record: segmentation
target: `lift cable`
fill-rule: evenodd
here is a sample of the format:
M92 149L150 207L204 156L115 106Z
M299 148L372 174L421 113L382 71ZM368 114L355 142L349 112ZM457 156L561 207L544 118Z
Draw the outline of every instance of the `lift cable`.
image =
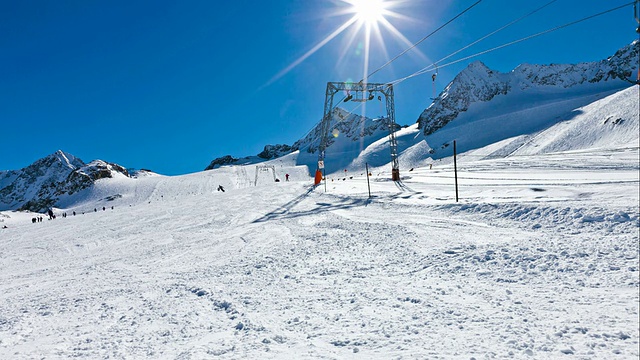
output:
M507 28L536 13L547 7L558 0L552 0L544 5L520 17L484 36L471 43L448 55L442 58L431 65L417 71L413 75L420 75L438 68L438 64L447 59L463 51L484 40Z
M478 56L522 42L539 36L565 28L591 19L623 8L634 4L634 1L590 16L562 25L513 41L495 47L445 64L439 65L437 66L440 68L455 64ZM434 69L431 66L420 71L400 79L390 82L391 84L395 85L414 77L425 73Z
M390 64L394 61L414 48L427 39L446 26L480 3L483 0L479 0L473 4L445 23L418 41L413 44L409 47L394 57L368 75L367 79L369 78ZM360 82L364 82L363 78Z
M375 74L390 64L394 61L414 48L427 39L446 26L470 10L481 2L483 0L479 0L461 12L439 27L400 53L372 72L368 76L367 74L367 79ZM335 108L337 108L340 103L351 100L349 93L348 95L343 96L341 100L334 105L329 113L331 114ZM362 83L366 79L362 79L358 82Z

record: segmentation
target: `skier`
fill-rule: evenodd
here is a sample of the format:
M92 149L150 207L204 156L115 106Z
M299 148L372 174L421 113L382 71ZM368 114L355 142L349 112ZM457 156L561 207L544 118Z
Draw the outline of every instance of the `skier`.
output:
M220 186L216 189L219 191L225 192L225 191L222 185L218 185Z
M287 174L289 173L285 174L285 178L288 183L289 179L289 174Z
M49 217L50 220L54 218L54 215L52 209L49 209L47 213L48 213Z

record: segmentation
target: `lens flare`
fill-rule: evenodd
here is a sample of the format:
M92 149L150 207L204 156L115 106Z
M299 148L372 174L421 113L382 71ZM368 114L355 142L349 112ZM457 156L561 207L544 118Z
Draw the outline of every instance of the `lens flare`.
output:
M356 15L358 19L366 24L372 24L377 22L383 20L385 15L387 11L386 6L388 5L385 1L381 0L352 0L348 2L350 2L353 8L352 10Z
M347 33L347 40L343 49L337 60L339 65L351 51L363 60L362 78L366 83L369 69L370 51L374 39L380 47L380 56L385 59L389 58L382 32L384 31L391 35L391 39L403 45L408 46L413 45L403 35L388 19L393 18L404 21L414 21L414 19L398 13L395 8L408 0L333 0L339 5L336 10L331 16L348 16L346 20L333 31L313 46L304 54L280 71L258 89L259 91L269 86L287 74L341 34ZM413 49L412 52L425 62L429 59L418 49Z

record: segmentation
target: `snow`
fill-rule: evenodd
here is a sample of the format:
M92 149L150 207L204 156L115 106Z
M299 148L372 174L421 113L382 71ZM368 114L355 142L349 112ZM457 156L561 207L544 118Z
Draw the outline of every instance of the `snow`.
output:
M464 115L426 138L416 125L397 131L402 182L391 181L387 138L370 143L353 143L339 137L327 161L340 170L328 174L326 183L313 188L310 174L315 156L300 151L263 163L274 167L278 183L270 171L260 171L255 165L231 166L180 176L163 176L147 172L100 179L93 186L60 199L57 219L31 223L35 213L0 211L0 359L62 358L176 358L180 359L295 358L430 358L637 359L639 355L640 160L638 86L596 96L568 92L565 97L540 101L538 108L528 109L522 104L500 113L469 108L479 116ZM456 202L451 146L440 147L456 138L461 150L457 160L460 201ZM372 174L369 184L363 167L366 162ZM436 147L441 156L429 158Z
M253 358L577 358L638 358L639 151L637 147L530 155L488 160L460 157L458 177L461 201L455 202L452 166L446 162L402 172L403 182L393 183L386 168L370 180L372 197L368 198L366 177L356 173L342 181L336 173L326 186L312 187L307 169L281 162L276 171L291 173L292 181L275 183L267 172L254 187L255 167L233 166L184 176L101 179L77 206L56 212L77 210L78 215L32 224L27 213L3 212L0 245L0 358ZM117 193L122 196L109 201L104 199ZM215 191L221 183L227 192Z

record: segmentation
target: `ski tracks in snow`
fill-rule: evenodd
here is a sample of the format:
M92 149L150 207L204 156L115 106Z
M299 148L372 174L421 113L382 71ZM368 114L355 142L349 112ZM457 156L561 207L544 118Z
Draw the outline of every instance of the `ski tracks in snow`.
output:
M358 183L332 184L331 195L297 182L215 192L216 181L201 185L194 179L190 187L163 185L160 198L118 211L96 213L14 229L2 234L20 235L2 243L0 270L0 357L17 359L38 357L139 358L518 358L554 358L574 355L581 358L637 357L638 273L637 213L625 205L597 204L590 197L555 203L470 201L459 204L432 200L438 191L409 181L406 185L417 191L396 189L391 183L377 183L374 198L350 190ZM174 200L170 192L187 192Z

